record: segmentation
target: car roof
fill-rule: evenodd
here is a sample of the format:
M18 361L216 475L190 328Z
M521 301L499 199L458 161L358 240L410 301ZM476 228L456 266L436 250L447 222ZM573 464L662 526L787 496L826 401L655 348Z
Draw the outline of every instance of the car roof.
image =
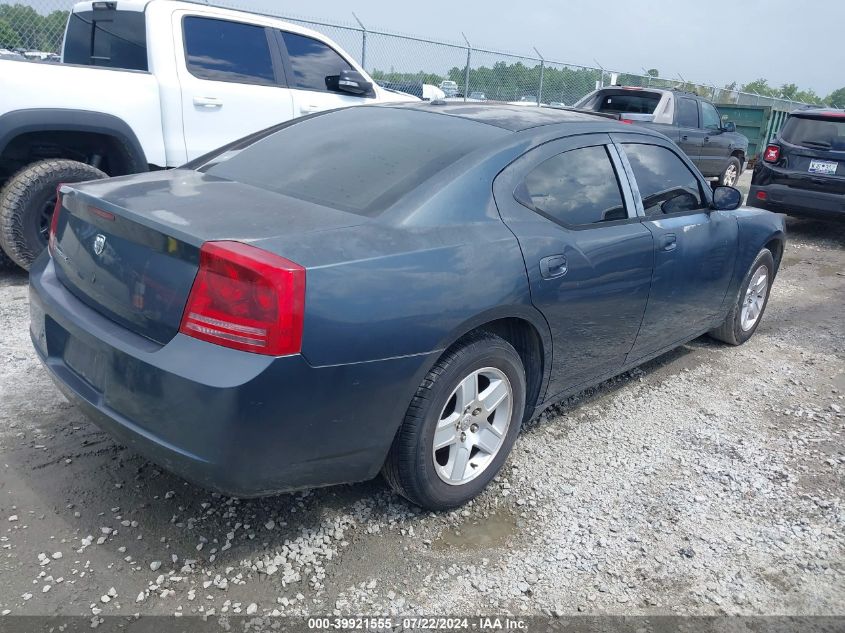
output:
M550 125L562 125L574 128L582 128L586 123L600 126L608 131L630 132L632 127L620 123L613 118L598 113L555 107L537 107L503 104L447 102L439 101L386 104L378 107L409 109L435 114L450 116L487 124L514 132ZM637 128L637 132L652 132L644 128Z
M809 107L796 110L790 113L790 116L804 116L808 115L813 116L826 116L845 117L845 109L818 107Z

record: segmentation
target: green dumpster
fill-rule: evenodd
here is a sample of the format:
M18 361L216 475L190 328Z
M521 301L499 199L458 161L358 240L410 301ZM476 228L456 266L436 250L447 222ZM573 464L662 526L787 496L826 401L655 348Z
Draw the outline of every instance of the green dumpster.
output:
M749 142L747 160L751 161L757 157L762 150L781 128L789 113L781 110L774 110L769 106L761 106L726 104L716 104L724 120L735 123L738 132L747 137Z

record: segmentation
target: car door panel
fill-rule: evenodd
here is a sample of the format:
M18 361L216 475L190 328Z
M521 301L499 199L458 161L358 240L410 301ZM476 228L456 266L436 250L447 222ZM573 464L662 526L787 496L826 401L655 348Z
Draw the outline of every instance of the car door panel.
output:
M552 396L621 368L635 340L646 306L652 274L653 248L651 232L635 217L576 228L563 226L518 202L514 196L515 189L530 170L555 155L584 146L608 143L609 137L602 133L586 141L584 137L556 141L535 149L513 163L499 175L494 183L494 195L502 218L518 239L524 259L533 302L549 323L553 341L552 368L548 395ZM633 209L633 200L622 175L626 208Z
M258 130L289 120L294 116L292 95L285 85L281 59L273 37L263 27L214 18L196 16L178 10L173 17L174 37L177 41L177 73L181 94L183 129L188 161ZM252 76L223 69L237 67L237 63L250 68L263 68L263 76ZM251 44L243 44L238 38L250 40Z
M706 102L701 102L702 114L702 126L704 134L701 156L701 163L699 167L706 177L719 176L727 165L727 161L731 152L733 136L723 132L721 128L721 120L715 107Z
M622 134L612 136L620 146L621 158L635 191L634 196L643 220L643 226L652 233L654 244L654 264L650 295L640 330L628 360L634 360L688 339L715 325L714 320L720 316L726 293L733 275L738 233L738 228L734 213L710 210L710 190L682 156L668 142L655 138L645 139L640 136ZM691 181L697 184L703 208L667 215L647 214L649 191L652 187L633 154L626 152L628 144L656 146L671 153L677 161L676 166L687 169ZM658 160L650 160L650 164L657 164Z
M371 100L364 96L327 90L325 84L325 76L339 75L341 70L354 70L354 68L342 55L322 41L292 32L276 30L275 34L282 54L286 74L291 91L295 116L304 116L318 112L338 108L365 104Z

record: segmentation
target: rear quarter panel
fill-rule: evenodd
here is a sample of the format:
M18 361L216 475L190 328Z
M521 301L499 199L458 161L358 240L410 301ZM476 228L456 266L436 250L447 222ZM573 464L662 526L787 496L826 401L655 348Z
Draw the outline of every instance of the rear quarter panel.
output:
M56 109L86 111L108 114L124 121L134 132L140 143L148 163L162 166L166 164L157 79L152 74L138 71L97 68L84 66L11 60L0 60L1 91L3 96L0 100L0 116L13 112L29 110L52 110Z

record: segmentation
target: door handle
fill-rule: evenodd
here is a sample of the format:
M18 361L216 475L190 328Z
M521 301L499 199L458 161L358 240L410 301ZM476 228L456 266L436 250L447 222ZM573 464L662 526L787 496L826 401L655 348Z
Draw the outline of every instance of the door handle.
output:
M704 139L704 143L706 143L710 142L710 138L709 136L705 136Z
M566 274L568 269L566 255L559 254L541 258L539 264L541 275L544 279L552 279L560 277Z
M193 99L193 104L196 106L208 108L220 108L223 104L221 100L217 98L213 97L205 97L195 96Z
M676 235L672 233L668 233L661 237L661 244L662 250L667 251L672 251L676 249L677 245L677 240Z
M688 140L688 135L683 135L681 138L681 140L685 140L684 141Z

